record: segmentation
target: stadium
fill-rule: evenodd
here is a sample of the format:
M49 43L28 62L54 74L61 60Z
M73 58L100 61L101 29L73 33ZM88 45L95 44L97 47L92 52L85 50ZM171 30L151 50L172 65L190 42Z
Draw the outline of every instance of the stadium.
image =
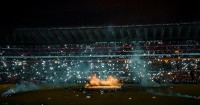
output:
M17 28L12 36L1 36L0 41L0 81L1 85L0 90L1 95L0 101L2 105L12 105L17 104L22 105L26 104L33 105L49 105L57 104L61 105L72 104L76 105L105 104L146 104L153 105L162 103L167 105L171 104L184 105L188 104L195 105L200 103L200 94L198 90L200 81L200 71L199 67L200 61L200 22L192 22L190 23L149 24L135 25L107 26L69 27L33 28ZM101 86L103 83L103 87L93 90L88 89L84 87L87 83L92 83L91 79L95 74L94 86ZM113 87L106 90L106 86L112 84L114 80L120 83L120 91ZM109 97L111 101L104 101ZM143 98L147 102L142 102ZM22 100L25 96L27 99Z

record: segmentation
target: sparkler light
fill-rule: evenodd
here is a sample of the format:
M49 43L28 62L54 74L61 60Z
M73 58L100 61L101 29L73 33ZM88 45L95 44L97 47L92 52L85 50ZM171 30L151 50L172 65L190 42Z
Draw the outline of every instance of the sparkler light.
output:
M0 54L2 54L0 57L0 83L16 83L25 81L33 83L57 84L85 84L89 75L93 74L97 74L99 78L104 78L110 75L114 76L121 79L124 79L123 83L136 83L141 84L144 86L153 86L158 84L175 83L189 83L196 82L200 80L198 66L200 62L198 57L200 53L196 52L195 50L199 51L199 42L195 42L189 45L185 42L170 44L165 44L161 41L133 41L128 44L121 42L97 42L93 44L79 44L51 45L29 46L7 45L10 47L0 45ZM188 73L194 68L196 76L195 80L191 80L191 75ZM108 84L104 81L100 81L96 85L103 84ZM167 48L172 45L176 45L175 48L169 49ZM178 50L179 52L178 54L173 51ZM193 49L188 49L187 46L191 46L189 47ZM183 59L183 55L187 57ZM178 75L180 71L182 75ZM16 51L19 54L15 54ZM24 56L20 56L24 54Z

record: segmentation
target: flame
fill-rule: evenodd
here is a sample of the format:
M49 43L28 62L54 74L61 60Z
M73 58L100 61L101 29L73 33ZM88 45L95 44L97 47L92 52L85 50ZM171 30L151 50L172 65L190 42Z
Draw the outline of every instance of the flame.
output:
M109 76L105 79L100 79L97 77L95 76L97 75L94 75L90 77L89 77L88 81L89 80L88 84L85 85L88 86L117 86L122 85L118 82L120 81L116 78L111 76Z

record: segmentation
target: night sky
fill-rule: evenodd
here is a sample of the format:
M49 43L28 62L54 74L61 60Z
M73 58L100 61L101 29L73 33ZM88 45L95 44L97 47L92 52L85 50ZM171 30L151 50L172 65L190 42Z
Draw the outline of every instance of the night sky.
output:
M142 24L167 23L189 22L200 21L200 8L199 3L189 0L189 2L173 0L84 0L80 1L74 0L66 1L68 0L61 2L47 2L42 1L38 2L33 2L29 1L25 2L18 2L20 1L14 2L12 1L8 2L4 2L0 4L1 23L0 26L0 34L4 35L12 33L14 29L21 27L62 27L81 26L85 26L108 25L119 25Z

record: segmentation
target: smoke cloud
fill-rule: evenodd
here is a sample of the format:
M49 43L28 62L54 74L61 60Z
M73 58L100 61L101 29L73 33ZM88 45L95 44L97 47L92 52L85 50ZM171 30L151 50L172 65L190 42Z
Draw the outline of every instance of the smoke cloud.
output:
M168 91L167 92L163 92L153 89L147 89L147 93L148 91L149 93L161 96L168 96L177 97L188 98L197 99L198 97L184 94L176 93L175 93L170 89L168 87Z
M128 60L130 63L130 73L132 76L134 81L137 82L141 83L142 86L159 86L159 84L158 84L151 79L151 75L149 70L148 69L148 61L144 59L142 59L140 55L143 54L144 54L144 50L141 47L137 41L135 44L135 49L131 52L133 52L133 57L129 58Z
M2 96L6 96L11 95L17 93L23 92L37 90L41 88L35 84L31 83L22 83L20 84L16 84L16 86L12 88L11 88L7 91L2 94Z

